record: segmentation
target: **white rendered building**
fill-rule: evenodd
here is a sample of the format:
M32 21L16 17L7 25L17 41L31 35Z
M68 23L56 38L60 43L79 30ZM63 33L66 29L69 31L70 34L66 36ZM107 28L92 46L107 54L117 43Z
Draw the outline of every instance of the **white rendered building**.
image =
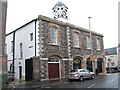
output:
M28 59L34 56L38 56L38 29L37 25L38 27L37 19L35 19L31 21L21 27L20 27L14 31L6 35L6 49L8 64L8 71L9 71L14 71L15 79L24 79L25 77L24 78L25 74L25 59ZM14 65L14 70L13 70L12 65ZM29 54L28 52L29 50Z

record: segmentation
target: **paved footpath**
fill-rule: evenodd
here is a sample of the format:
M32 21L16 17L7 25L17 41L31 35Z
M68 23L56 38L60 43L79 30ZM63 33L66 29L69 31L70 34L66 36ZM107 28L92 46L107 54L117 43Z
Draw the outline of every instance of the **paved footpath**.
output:
M60 83L65 81L68 79L56 79L58 80L53 80L39 81L26 81L16 80L12 82L11 82L5 86L2 90L14 90L16 87L17 89L20 88L18 89L23 88L30 88L34 89L40 87L41 85L41 87L45 85L51 85L49 84Z

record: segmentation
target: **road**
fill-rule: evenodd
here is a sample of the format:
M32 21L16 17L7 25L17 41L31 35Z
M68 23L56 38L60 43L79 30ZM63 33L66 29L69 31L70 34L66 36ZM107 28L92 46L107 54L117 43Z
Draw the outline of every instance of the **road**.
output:
M91 80L84 80L83 82L75 81L70 82L68 81L63 82L59 83L52 84L44 85L38 89L45 88L118 88L118 77L120 80L120 77L117 76L120 76L120 75L116 74L108 74L110 75L102 76L96 76L95 79Z
M62 89L67 90L68 90L69 87L69 90L72 88L72 90L73 90L74 87L75 89L76 90L83 90L90 89L94 90L92 89L96 90L97 87L97 90L99 90L99 88L103 90L119 90L118 87L120 88L120 82L118 82L120 79L120 73L118 74L119 73L115 73L113 74L101 75L95 76L95 79L91 80L84 80L83 82L77 81L75 81L69 82L68 79L54 81L42 82L32 82L27 84L23 84L14 86L15 88L15 90L31 90L29 89L34 90L32 89L36 90L40 90L47 89L54 90L52 89L58 90L62 88Z

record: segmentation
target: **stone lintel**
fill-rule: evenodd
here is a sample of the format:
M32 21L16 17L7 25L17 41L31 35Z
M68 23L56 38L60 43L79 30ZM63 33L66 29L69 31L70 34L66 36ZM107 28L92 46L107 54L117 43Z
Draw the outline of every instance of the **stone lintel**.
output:
M38 60L48 60L48 58L41 58Z

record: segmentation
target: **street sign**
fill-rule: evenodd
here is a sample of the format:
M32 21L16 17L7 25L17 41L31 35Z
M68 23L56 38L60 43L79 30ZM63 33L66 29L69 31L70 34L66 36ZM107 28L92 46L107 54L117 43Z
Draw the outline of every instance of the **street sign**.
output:
M104 54L107 55L108 55L108 51L105 51Z
M2 59L2 63L3 61L4 63L8 61L6 59Z
M90 61L94 61L94 56L92 54L90 57Z
M108 59L109 62L111 62L111 59Z

